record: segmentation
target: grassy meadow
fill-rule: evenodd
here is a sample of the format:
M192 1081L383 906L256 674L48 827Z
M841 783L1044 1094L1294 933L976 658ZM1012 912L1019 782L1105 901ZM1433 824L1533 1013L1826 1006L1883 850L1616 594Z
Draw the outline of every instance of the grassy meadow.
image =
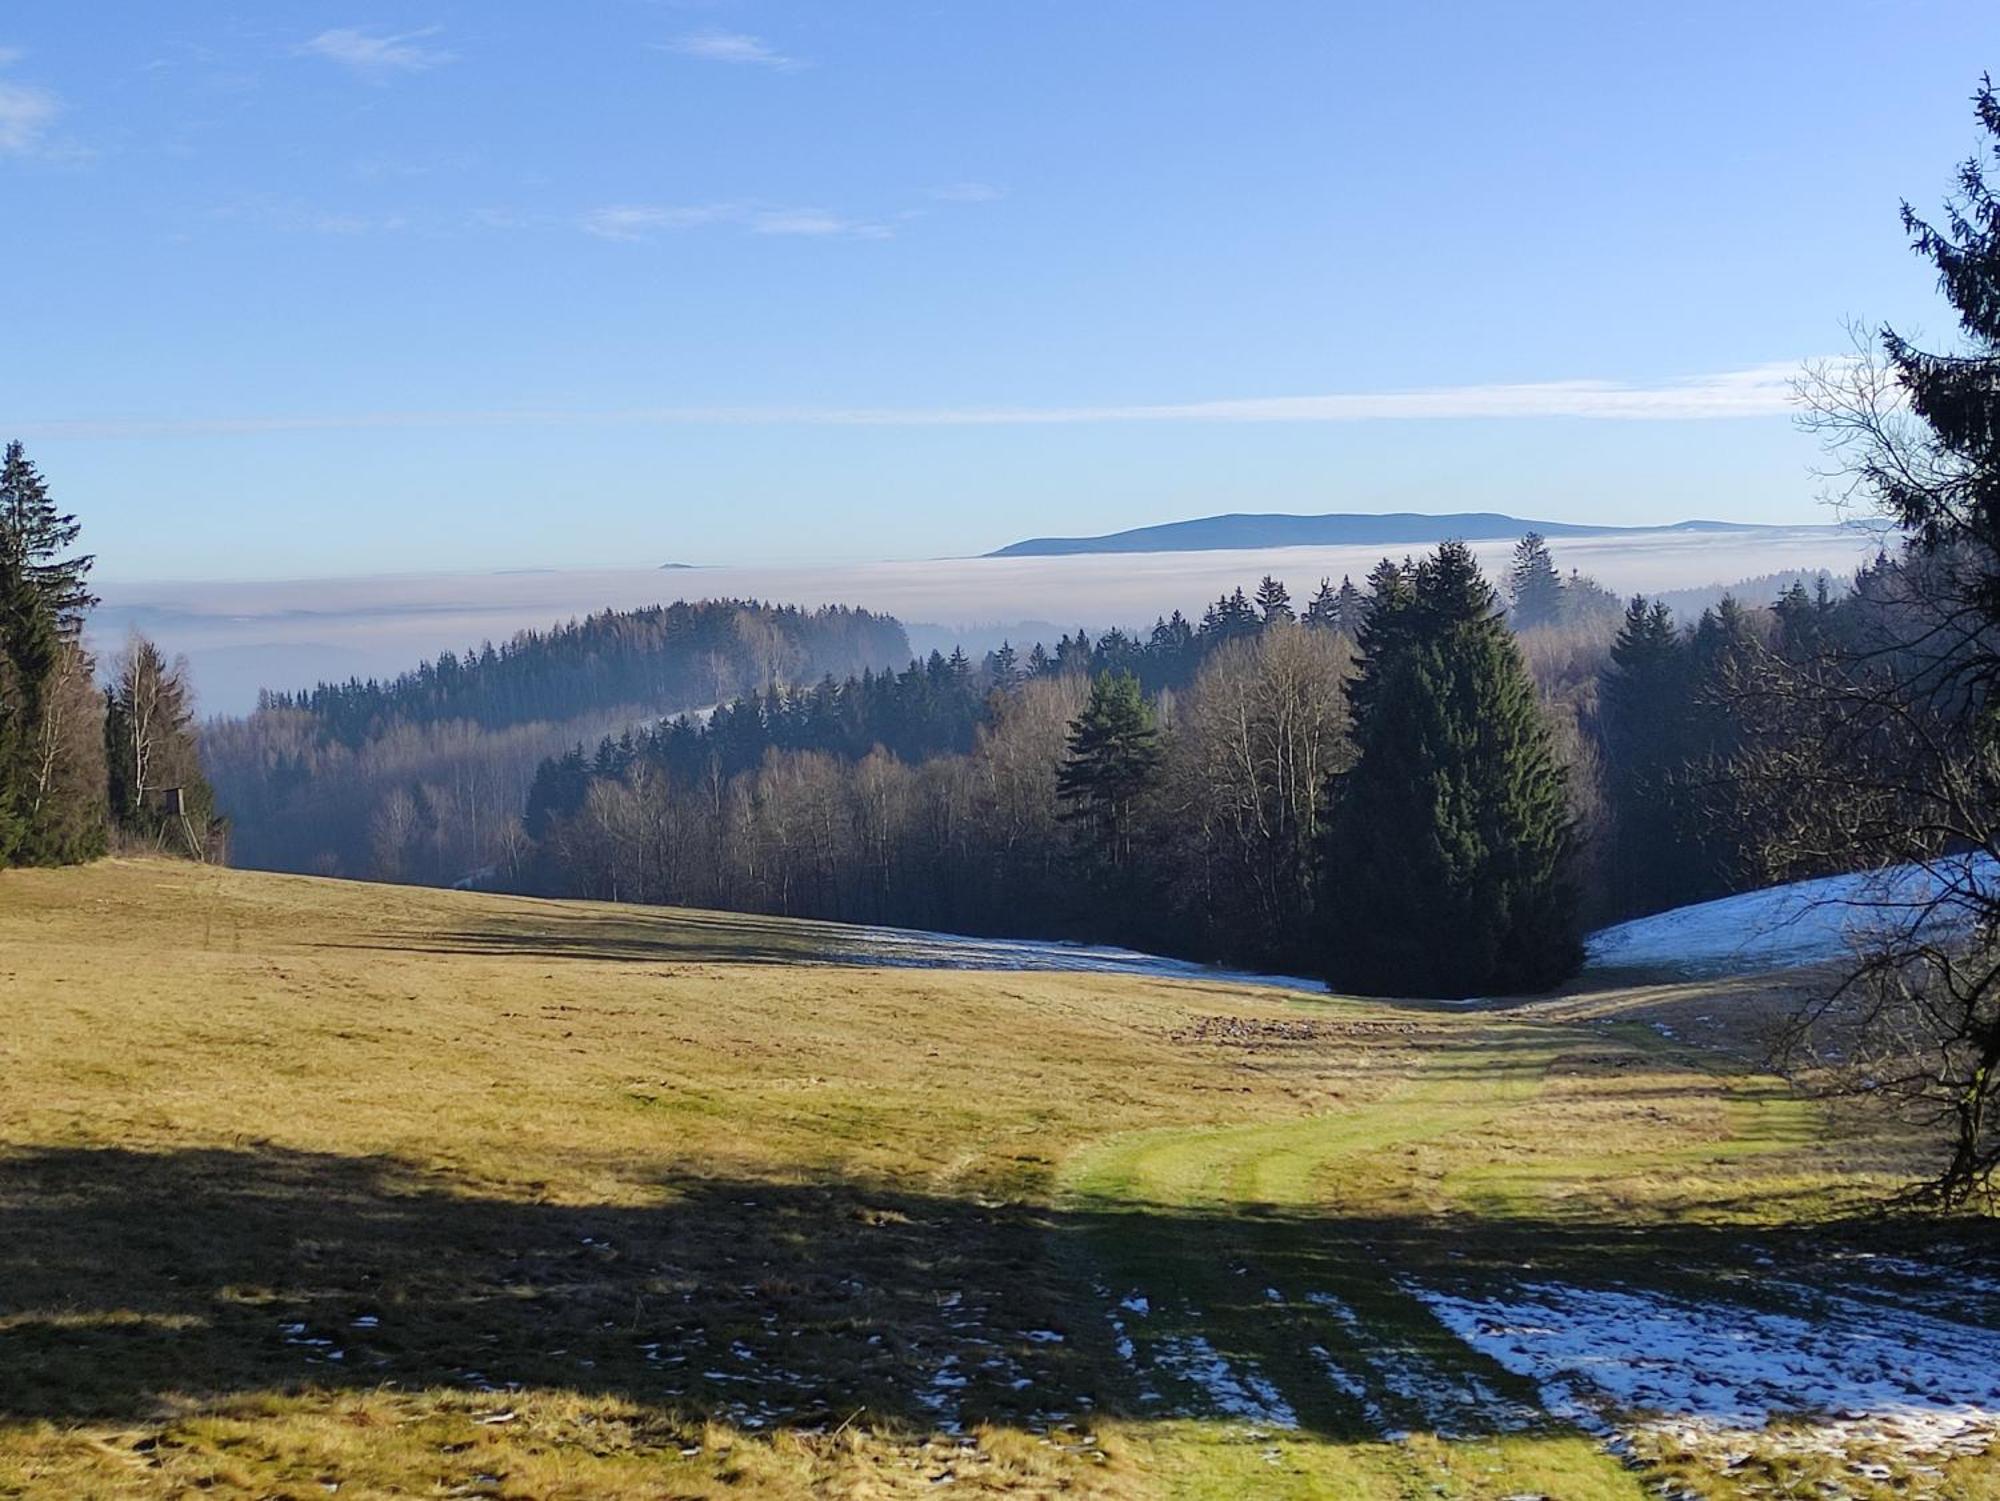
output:
M1669 1427L1615 1442L1538 1408L1534 1386L1452 1335L1418 1287L1464 1293L1531 1278L1760 1303L1764 1282L1928 1244L1934 1232L1867 1212L1909 1166L1908 1145L1864 1119L1834 1118L1749 1064L1769 986L1635 984L1495 1011L1314 997L1216 982L841 966L839 930L782 921L339 883L144 860L0 875L0 1496L890 1497L919 1494L1234 1497L2000 1496L1999 1467L1978 1453L1864 1455L1775 1439L1723 1457Z

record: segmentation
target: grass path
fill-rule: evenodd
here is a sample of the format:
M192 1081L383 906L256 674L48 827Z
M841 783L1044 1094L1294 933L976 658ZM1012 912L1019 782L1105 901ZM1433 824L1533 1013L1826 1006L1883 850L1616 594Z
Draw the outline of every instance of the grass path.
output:
M1087 1248L1124 1345L1134 1409L1201 1414L1145 1429L1176 1496L1224 1497L1252 1484L1263 1495L1613 1498L1646 1495L1641 1479L1588 1438L1538 1415L1533 1389L1463 1347L1403 1287L1407 1278L1455 1274L1519 1254L1511 1227L1540 1217L1556 1196L1575 1198L1696 1162L1733 1161L1790 1150L1810 1126L1810 1111L1766 1082L1700 1074L1628 1030L1618 1036L1494 1020L1466 1024L1469 1039L1420 1051L1403 1082L1380 1099L1286 1123L1126 1132L1077 1152L1063 1168L1063 1194L1102 1227ZM1568 1057L1609 1055L1658 1082L1659 1070L1678 1076L1673 1091L1721 1105L1721 1128L1649 1146L1624 1132L1561 1139L1561 1106L1551 1109L1551 1070ZM1150 1230L1174 1211L1189 1216L1178 1234L1125 1233L1120 1221ZM1191 1340L1216 1357L1188 1371Z
M1725 1498L1817 1492L1809 1468L1721 1478L1667 1455L1640 1474L1533 1411L1534 1390L1464 1344L1428 1310L1425 1288L1479 1296L1522 1278L1742 1289L1795 1225L1897 1173L1894 1143L1838 1133L1780 1086L1657 1034L1657 993L1599 993L1500 1014L1296 997L1234 984L1108 975L861 969L814 962L826 934L781 920L498 898L116 860L85 869L0 875L0 1497L125 1497L872 1498L911 1496L1502 1498L1625 1501L1664 1478ZM1679 1004L1722 1013L1721 993L1684 986ZM1971 1461L1950 1495L1989 1497Z

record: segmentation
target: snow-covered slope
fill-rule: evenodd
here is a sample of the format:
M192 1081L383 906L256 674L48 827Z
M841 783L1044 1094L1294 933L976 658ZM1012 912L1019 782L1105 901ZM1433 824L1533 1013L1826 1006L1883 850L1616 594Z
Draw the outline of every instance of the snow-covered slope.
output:
M1886 934L1906 933L1919 926L1927 936L1944 937L1968 924L1973 893L1983 891L2000 898L2000 867L1986 857L1969 857L1789 884L1668 911L1600 930L1587 940L1588 966L1594 969L1649 969L1699 977L1752 973L1843 959Z
M891 967L1103 973L1260 986L1324 994L1326 985L1320 980L1230 970L1189 961L1162 957L1122 948L1056 941L985 938L883 927L865 927L852 930L849 951L839 956L852 962Z

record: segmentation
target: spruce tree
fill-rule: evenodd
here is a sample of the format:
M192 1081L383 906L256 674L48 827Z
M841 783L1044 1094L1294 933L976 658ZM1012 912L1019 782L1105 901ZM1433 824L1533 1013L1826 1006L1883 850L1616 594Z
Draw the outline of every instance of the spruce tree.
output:
M1229 594L1221 597L1206 610L1199 631L1199 637L1204 650L1212 650L1231 640L1255 635L1261 623L1256 608L1241 587Z
M14 552L21 562L28 584L41 594L63 637L72 637L80 630L83 616L97 601L85 584L94 560L90 555L63 556L80 537L80 524L74 516L59 512L38 469L27 457L20 441L11 441L0 458L0 545Z
M996 688L1010 690L1019 684L1019 666L1018 655L1010 641L1003 640L1002 645L988 656L986 666Z
M84 585L92 560L87 556L64 556L81 531L74 517L57 512L46 484L17 441L0 453L0 862L53 862L93 854L101 826L101 787L79 786L59 760L75 739L78 726L64 724L61 709L88 680L89 664L80 643L83 614L95 601Z
M1352 688L1358 756L1353 768L1336 778L1325 862L1328 975L1335 987L1371 993L1455 996L1545 988L1573 972L1582 957L1575 930L1576 895L1567 873L1572 835L1565 770L1555 756L1531 680L1469 548L1448 542L1410 574L1388 563L1377 569L1361 640L1364 669Z
M1513 608L1513 621L1518 630L1557 625L1563 617L1564 597L1563 583L1544 538L1539 533L1529 532L1516 545L1508 579L1508 590Z
M1267 626L1283 621L1287 622L1293 620L1295 616L1289 593L1284 584L1267 574L1260 582L1255 595L1255 602L1262 618L1262 623Z
M1331 583L1330 578L1323 578L1309 605L1303 619L1308 627L1319 629L1337 629L1339 624L1339 598Z
M1384 557L1368 575L1369 593L1361 606L1355 627L1359 672L1348 688L1357 717L1365 713L1379 695L1381 682L1389 675L1396 656L1409 641L1411 614L1414 603L1414 569L1407 561L1400 565Z
M1334 627L1352 637L1358 632L1363 615L1364 599L1350 577L1344 575L1342 583L1335 596Z
M25 557L0 534L0 864L19 863L37 858L36 810L43 717L61 649L57 618L28 575Z
M1615 908L1620 915L1644 913L1683 904L1705 889L1696 848L1688 842L1686 767L1690 744L1688 654L1668 606L1634 595L1628 606L1600 682L1599 701L1612 829L1610 872Z
M1098 675L1085 706L1069 730L1068 753L1058 772L1057 791L1064 808L1061 816L1079 828L1087 848L1097 860L1117 871L1131 866L1134 815L1139 798L1152 786L1161 761L1155 721L1136 678L1123 671Z

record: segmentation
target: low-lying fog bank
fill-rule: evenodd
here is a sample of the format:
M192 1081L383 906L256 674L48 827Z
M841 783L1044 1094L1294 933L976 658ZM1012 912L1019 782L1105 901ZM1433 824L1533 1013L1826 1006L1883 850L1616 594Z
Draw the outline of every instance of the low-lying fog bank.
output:
M893 561L821 567L644 568L475 574L402 574L273 582L103 581L90 632L99 649L112 648L135 625L191 661L204 712L240 713L252 707L259 687L298 688L322 679L393 674L437 654L609 607L630 608L682 598L752 597L809 607L839 602L891 613L907 622L965 632L973 644L986 626L1002 634L1022 622L1054 622L1058 630L1142 626L1177 608L1195 613L1209 600L1270 573L1305 597L1322 577L1361 576L1389 547L1357 546L1137 554ZM1873 536L1826 526L1729 533L1674 532L1560 540L1553 545L1559 567L1579 569L1618 593L1695 589L1788 570L1824 568L1843 576L1876 550ZM1474 546L1483 564L1497 576L1514 544L1497 540Z

